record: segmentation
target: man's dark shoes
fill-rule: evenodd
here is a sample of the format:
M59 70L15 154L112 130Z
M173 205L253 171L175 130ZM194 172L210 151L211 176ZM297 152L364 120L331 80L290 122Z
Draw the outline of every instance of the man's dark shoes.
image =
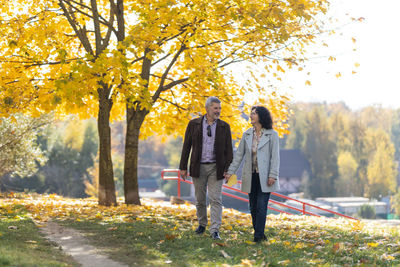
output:
M215 240L220 240L221 239L218 232L213 232L211 235L211 237Z
M205 227L203 226L199 226L195 231L196 234L200 235L204 233L205 231Z

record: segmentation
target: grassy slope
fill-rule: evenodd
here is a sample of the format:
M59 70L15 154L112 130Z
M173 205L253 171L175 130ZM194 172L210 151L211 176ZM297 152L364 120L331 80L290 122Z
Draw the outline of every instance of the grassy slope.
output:
M0 206L0 266L77 266L73 261L71 257L64 255L55 244L53 244L45 239L40 234L38 229L30 218L26 216L26 210L21 206L15 205L17 206ZM9 229L10 225L13 228L17 227L17 229Z
M23 205L31 214L35 220L44 221L51 218L66 226L76 228L86 233L89 242L101 248L114 259L135 266L167 265L172 266L194 266L249 265L262 266L268 264L272 266L278 265L299 266L314 264L321 266L342 265L386 266L400 265L400 241L398 228L389 228L343 219L334 219L311 217L279 215L268 215L266 231L269 241L258 244L251 243L252 235L250 216L233 210L224 210L223 224L221 228L221 241L215 242L208 235L198 236L193 233L197 225L194 205L189 204L175 205L149 200L142 200L143 206L127 206L122 204L117 207L99 207L94 199L78 200L64 199L55 195L34 197L27 195L18 200L10 200L8 205Z

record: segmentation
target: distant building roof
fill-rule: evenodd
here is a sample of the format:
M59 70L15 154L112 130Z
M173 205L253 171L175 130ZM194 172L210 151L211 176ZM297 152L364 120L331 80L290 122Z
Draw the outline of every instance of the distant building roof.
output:
M316 198L316 202L317 201L328 203L362 203L369 202L369 199L364 197L319 197L321 198Z
M363 203L359 202L347 202L345 203L338 203L336 204L340 207L347 207L358 206L366 205L375 206L373 207L381 206L386 207L387 205L387 203L383 202L367 202Z
M310 165L307 159L304 154L298 149L281 149L280 152L280 177L302 177L304 170L311 174L311 170Z

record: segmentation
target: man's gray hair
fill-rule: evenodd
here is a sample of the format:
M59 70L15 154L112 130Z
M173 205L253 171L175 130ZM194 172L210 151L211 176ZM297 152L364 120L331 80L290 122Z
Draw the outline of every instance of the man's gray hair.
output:
M205 106L207 108L211 106L213 102L214 103L220 104L222 102L216 97L210 96L212 97L208 97L206 101Z

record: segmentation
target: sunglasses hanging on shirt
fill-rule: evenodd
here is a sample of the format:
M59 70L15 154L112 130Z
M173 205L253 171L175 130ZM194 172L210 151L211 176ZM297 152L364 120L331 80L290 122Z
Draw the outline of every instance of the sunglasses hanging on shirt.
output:
M211 127L209 124L207 127L207 134L210 138L212 135L211 131Z

